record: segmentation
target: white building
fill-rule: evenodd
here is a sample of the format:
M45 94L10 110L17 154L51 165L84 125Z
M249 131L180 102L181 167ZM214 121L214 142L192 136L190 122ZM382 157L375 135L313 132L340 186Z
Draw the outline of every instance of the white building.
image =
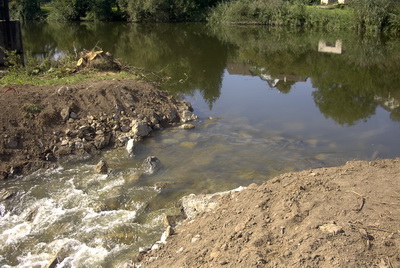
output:
M321 5L335 4L336 3L341 4L345 4L346 2L346 0L321 0Z

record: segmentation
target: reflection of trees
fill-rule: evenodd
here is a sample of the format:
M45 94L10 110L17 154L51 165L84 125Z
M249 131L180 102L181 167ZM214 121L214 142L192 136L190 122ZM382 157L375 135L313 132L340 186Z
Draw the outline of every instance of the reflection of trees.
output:
M43 53L55 48L72 52L75 47L79 51L83 49L91 49L97 45L104 50L112 52L116 57L121 59L125 62L135 66L158 72L171 78L164 87L174 93L192 94L198 88L210 106L219 98L222 77L226 64L228 47L214 37L209 35L205 26L201 24L144 24L110 23L43 24L30 23L26 27L24 34L25 47L33 52L37 51Z
M395 40L385 40L378 38L365 38L342 35L322 36L325 41L343 40L343 55L335 55L317 52L318 42L322 37L320 33L291 33L280 31L270 31L264 28L253 28L225 27L213 32L222 40L233 44L239 49L233 54L229 54L228 62L246 62L260 70L264 70L272 79L288 75L302 77L310 77L313 85L316 89L313 95L316 105L325 116L333 119L341 125L352 125L361 119L365 119L373 115L378 104L374 101L376 96L394 96L396 92L400 94L400 76L395 75L400 69L400 42ZM279 82L275 87L282 93L288 93L292 86L289 82ZM397 113L393 110L390 117L395 120Z
M317 106L324 115L331 118L340 124L350 126L355 124L359 120L368 118L375 113L376 105L373 96L367 94L365 95L360 95L356 92L352 91L350 87L338 85L335 85L331 88L323 89L319 89L313 92L314 100Z

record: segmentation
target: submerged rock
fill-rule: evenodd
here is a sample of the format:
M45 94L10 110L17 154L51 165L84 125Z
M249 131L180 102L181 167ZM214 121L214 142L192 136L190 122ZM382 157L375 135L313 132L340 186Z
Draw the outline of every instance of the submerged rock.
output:
M0 201L3 201L11 197L14 193L15 192L6 189L2 189L1 191L0 189Z
M107 174L108 172L108 166L106 161L102 160L96 165L95 171L96 173L101 174Z
M185 129L191 129L195 128L195 125L188 123L182 125L178 128Z
M160 169L161 169L162 165L160 160L157 157L153 156L148 156L143 162L141 166L142 171L143 169L143 174L147 174L149 175L153 174Z

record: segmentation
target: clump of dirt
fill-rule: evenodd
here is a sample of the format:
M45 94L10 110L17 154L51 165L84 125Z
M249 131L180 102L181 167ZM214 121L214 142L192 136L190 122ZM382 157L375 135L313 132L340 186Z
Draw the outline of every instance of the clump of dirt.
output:
M400 267L400 159L394 160L381 160L370 162L359 161L349 162L340 167L324 168L281 175L259 186L254 184L244 190L221 195L214 210L199 215L193 220L186 220L175 229L175 234L169 237L165 245L161 244L161 248L139 256L142 267Z
M1 91L0 106L2 110L0 117L1 140L0 145L0 179L5 178L12 174L17 174L51 166L57 159L68 158L87 158L106 148L124 146L129 139L140 139L151 131L156 130L195 118L191 105L184 101L179 101L160 90L154 84L131 79L124 80L105 80L94 82L87 82L65 86L22 86L8 87ZM133 125L142 127L146 131L141 134L133 133Z

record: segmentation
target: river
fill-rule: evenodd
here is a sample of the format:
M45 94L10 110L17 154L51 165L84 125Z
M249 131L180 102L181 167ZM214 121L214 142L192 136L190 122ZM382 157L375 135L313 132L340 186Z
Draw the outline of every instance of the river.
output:
M16 192L12 198L3 202L7 212L0 219L0 267L48 267L58 257L58 267L112 267L130 258L138 249L159 239L164 228L163 216L177 213L177 199L191 193L211 193L262 182L282 173L314 168L340 165L349 160L369 160L400 157L400 40L395 38L361 37L346 33L288 32L281 29L273 30L255 26L210 28L203 24L157 24L87 23L63 25L39 23L27 23L23 29L24 49L37 57L45 57L50 54L58 57L70 52L100 48L129 64L158 72L169 79L162 87L170 93L191 102L199 119L195 124L196 128L188 131L172 128L157 132L139 144L135 159L128 157L124 149L107 151L101 157L79 164L62 164L56 169L38 171L28 176L2 182L0 187ZM150 155L158 156L164 167L156 174L137 181L130 179L145 158ZM114 171L110 176L92 173L93 168L100 158L107 160Z

